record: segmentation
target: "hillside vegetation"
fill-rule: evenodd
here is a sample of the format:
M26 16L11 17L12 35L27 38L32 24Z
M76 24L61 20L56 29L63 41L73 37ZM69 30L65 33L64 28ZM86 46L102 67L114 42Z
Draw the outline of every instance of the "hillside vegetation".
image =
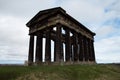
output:
M60 66L53 65L49 66L28 66L30 67L26 66L0 66L0 80L120 80L120 65L62 65Z

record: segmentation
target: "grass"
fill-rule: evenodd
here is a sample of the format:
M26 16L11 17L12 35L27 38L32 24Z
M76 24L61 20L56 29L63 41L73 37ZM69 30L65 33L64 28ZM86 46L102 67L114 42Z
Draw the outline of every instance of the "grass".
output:
M0 80L120 80L120 65L66 65L60 66L56 65L53 65L49 66L0 66Z

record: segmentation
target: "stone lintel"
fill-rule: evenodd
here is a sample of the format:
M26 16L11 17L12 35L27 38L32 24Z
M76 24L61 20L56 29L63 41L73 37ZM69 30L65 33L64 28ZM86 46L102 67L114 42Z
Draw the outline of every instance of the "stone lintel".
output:
M65 19L63 15L62 17L59 13L57 16L47 19L49 20L43 24L41 24L39 23L32 27L31 28L29 31L29 34L35 33L37 31L42 30L46 28L53 27L51 26L56 26L57 23L59 23L66 27L67 27L85 36L91 39L92 40L94 40L94 38L92 34L83 29L81 29L83 28L73 22L66 18ZM81 26L82 26L82 25L81 24ZM74 26L74 27L73 28L73 26Z

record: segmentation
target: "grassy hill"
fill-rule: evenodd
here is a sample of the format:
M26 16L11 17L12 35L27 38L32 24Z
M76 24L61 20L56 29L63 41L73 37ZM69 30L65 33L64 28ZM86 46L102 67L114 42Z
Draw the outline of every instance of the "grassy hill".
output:
M53 65L49 66L28 66L30 67L26 66L0 66L0 80L120 80L120 65L66 65L60 66Z

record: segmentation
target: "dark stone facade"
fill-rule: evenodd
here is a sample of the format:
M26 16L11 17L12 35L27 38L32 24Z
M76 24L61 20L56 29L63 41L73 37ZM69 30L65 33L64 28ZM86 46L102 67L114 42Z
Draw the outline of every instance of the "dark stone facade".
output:
M75 64L88 63L90 62L95 63L94 43L94 38L95 34L73 18L69 15L66 12L66 11L59 7L55 8L54 8L41 11L36 15L26 24L29 29L30 40L29 47L28 61L29 65L34 64L32 63L39 64L58 64L62 63L67 64ZM55 41L54 42L54 60L55 61L51 62L51 40ZM47 39L44 41L46 41L44 45L45 45L45 62L43 62L43 38ZM34 51L34 38L36 35L36 51ZM63 47L63 43L65 44L65 48ZM35 58L34 60L34 56L35 54ZM56 28L56 30L53 29ZM65 51L62 50L65 49ZM65 56L63 54L64 52ZM62 59L66 58L65 59L65 60ZM63 32L64 30L64 34Z

